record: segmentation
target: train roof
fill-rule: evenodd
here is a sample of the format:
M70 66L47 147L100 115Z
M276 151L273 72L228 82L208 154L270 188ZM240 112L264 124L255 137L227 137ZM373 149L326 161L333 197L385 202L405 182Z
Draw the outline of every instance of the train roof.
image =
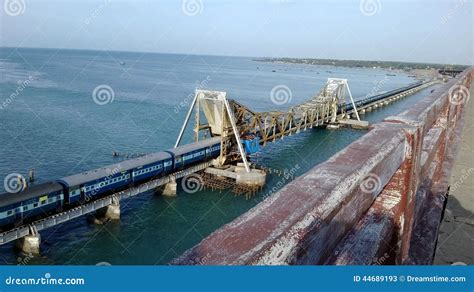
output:
M119 162L119 163L114 164L103 167L73 175L65 177L60 179L59 182L64 184L69 187L78 185L105 177L114 175L123 171L126 171L134 168L152 163L157 161L171 158L171 154L164 152L158 152L136 158Z
M202 148L214 145L220 143L221 139L221 137L213 137L215 138L211 138L192 143L177 147L178 148L173 148L166 150L176 155L180 155Z
M154 162L171 158L170 153L164 152L158 152L128 160L122 161L118 163L73 175L65 177L60 179L59 182L69 187L75 186L109 176L120 172L129 170L141 166L149 164ZM206 147L220 143L220 136L193 143L170 149L168 151L176 155L180 155L197 149Z
M8 206L9 205L23 201L33 198L48 194L53 192L62 191L63 189L61 185L55 182L49 182L27 187L24 191L17 193L5 193L0 195L0 207Z
M169 159L172 157L169 153L162 151L163 152L159 152L150 154L133 159L124 161L120 163L126 169L132 169L141 166L156 162L162 160Z

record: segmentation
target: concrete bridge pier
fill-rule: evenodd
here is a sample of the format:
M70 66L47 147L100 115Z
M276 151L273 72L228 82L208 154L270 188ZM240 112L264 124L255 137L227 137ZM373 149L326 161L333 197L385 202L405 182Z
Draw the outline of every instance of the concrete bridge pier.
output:
M251 169L250 172L246 172L245 169L241 163L240 163L236 166L235 171L237 174L236 179L236 183L239 184L243 185L252 186L262 187L265 185L266 179L266 172L262 170L258 169Z
M20 238L16 240L16 248L22 252L29 255L38 256L40 255L40 249L41 237L37 230L35 226L31 225L29 227L30 234L24 237Z
M94 223L101 224L108 221L115 220L120 220L120 213L121 215L120 207L120 203L118 199L114 197L112 200L112 204L109 205L103 208L99 209L94 217Z
M177 194L177 185L176 181L172 181L168 183L162 188L162 195L171 197L175 197Z

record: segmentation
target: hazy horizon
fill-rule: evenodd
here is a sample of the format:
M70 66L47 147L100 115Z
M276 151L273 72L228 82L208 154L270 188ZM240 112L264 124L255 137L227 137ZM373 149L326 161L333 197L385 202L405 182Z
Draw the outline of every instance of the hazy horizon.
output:
M131 53L142 54L152 54L175 55L204 56L217 57L224 57L247 58L258 58L262 59L269 58L281 58L304 59L327 60L350 61L357 61L380 62L391 62L406 63L429 64L437 65L470 66L474 66L471 64L442 63L430 62L413 62L409 61L389 60L365 59L341 59L329 58L307 57L302 57L284 56L280 57L260 56L245 56L229 55L207 54L176 53L166 52L140 51L135 51L115 50L105 50L109 52ZM85 51L89 51L100 52L104 50L98 49L74 48L68 48L46 47L16 47L0 46L0 49L29 49L46 50Z
M472 2L463 0L433 1L384 1L380 0L334 1L281 0L243 1L191 0L159 1L92 0L70 1L39 0L34 2L25 0L3 0L1 12L0 47L67 49L109 51L144 52L151 53L279 58L283 57L325 59L472 65L474 61L473 53Z

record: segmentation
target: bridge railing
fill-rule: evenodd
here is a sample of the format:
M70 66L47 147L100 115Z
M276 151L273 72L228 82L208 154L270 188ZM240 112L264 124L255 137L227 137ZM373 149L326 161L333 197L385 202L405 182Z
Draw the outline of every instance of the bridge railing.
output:
M473 69L468 69L451 81L427 96L408 110L372 126L369 132L326 161L299 177L279 191L230 223L217 230L198 244L173 261L173 264L356 264L388 264L431 263L433 256L438 230L448 191L448 181L462 130L464 109L472 79Z

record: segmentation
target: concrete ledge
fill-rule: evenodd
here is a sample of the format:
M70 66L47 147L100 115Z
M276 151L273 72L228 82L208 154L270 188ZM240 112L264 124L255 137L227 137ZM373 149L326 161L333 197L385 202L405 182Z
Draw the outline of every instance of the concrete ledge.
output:
M405 133L399 125L376 127L367 134L328 160L286 186L282 190L230 223L213 233L198 245L173 262L175 264L199 264L201 258L207 256L206 264L313 264L322 263L329 254L331 248L359 218L371 204L382 188L389 180L405 158ZM377 176L375 186L360 187L371 176Z

